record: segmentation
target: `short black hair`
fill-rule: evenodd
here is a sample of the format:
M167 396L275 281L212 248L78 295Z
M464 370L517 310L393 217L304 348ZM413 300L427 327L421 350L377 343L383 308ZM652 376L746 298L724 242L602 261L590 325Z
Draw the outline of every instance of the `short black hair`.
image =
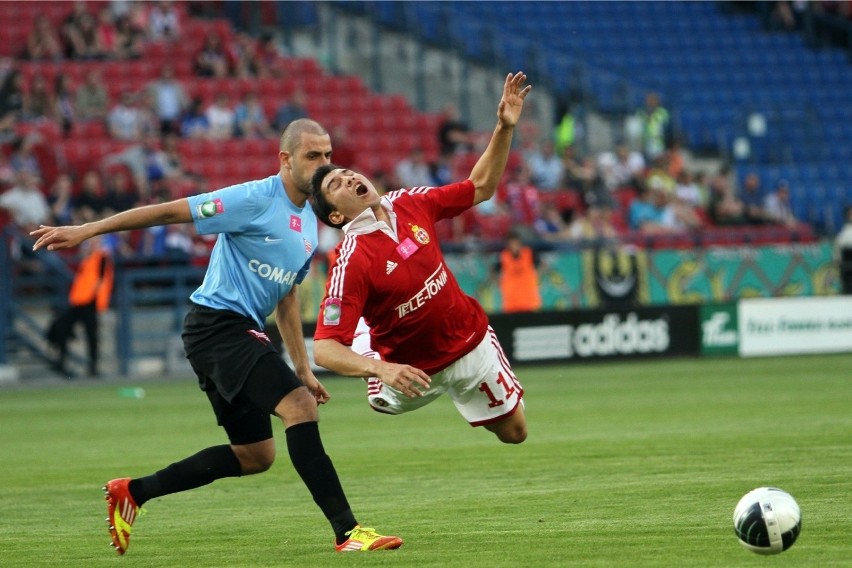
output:
M334 223L330 221L329 217L334 208L329 202L326 197L322 192L322 183L326 176L333 171L342 168L334 164L324 164L317 169L311 179L311 202L312 208L317 218L325 224L334 228L341 228L345 223Z

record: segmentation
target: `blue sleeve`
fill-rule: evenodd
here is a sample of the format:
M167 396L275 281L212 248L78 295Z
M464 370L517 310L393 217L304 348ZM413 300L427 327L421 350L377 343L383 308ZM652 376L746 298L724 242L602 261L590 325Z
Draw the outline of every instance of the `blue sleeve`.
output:
M211 192L188 197L191 212L198 234L239 233L245 230L250 224L258 209L258 202L254 193L250 192L246 184L239 184Z

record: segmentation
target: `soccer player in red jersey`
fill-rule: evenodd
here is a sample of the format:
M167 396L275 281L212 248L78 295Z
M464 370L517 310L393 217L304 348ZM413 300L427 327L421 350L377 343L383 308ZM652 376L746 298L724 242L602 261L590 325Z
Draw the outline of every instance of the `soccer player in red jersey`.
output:
M343 228L344 236L329 270L329 278L314 338L314 354L317 364L341 375L370 378L367 397L376 411L397 415L426 405L446 391L462 415L472 426L484 426L505 443L522 443L527 434L522 398L523 392L478 301L464 294L446 263L436 238L435 221L452 217L492 197L506 166L514 128L522 113L524 100L530 91L525 73L508 74L497 110L498 123L487 147L473 168L468 180L440 187L402 189L380 196L371 181L360 173L330 164L319 167L312 180L313 207L319 219L330 226ZM380 358L364 356L350 349L360 315L369 327L373 346Z

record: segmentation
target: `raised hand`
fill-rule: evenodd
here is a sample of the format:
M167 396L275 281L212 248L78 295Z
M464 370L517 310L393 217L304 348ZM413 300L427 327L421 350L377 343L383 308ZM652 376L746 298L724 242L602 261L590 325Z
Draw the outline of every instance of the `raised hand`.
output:
M511 127L517 124L522 112L524 100L533 87L530 85L524 86L527 77L522 71L515 74L508 74L504 83L503 93L498 108L497 114L499 122L504 126Z

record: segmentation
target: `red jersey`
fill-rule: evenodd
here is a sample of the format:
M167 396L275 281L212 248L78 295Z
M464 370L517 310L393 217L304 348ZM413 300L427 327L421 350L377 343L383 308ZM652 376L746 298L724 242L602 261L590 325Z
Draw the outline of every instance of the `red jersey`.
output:
M350 346L360 315L370 327L373 347L385 361L411 365L431 374L438 372L473 350L484 338L489 323L484 310L474 299L464 294L446 263L436 238L435 221L456 216L473 205L474 183L468 181L435 188L422 187L391 192L383 197L381 205L389 214L392 227L377 220L372 210L368 209L344 227L344 238L338 246L336 258L330 266L325 298L321 305L314 340L332 339Z

